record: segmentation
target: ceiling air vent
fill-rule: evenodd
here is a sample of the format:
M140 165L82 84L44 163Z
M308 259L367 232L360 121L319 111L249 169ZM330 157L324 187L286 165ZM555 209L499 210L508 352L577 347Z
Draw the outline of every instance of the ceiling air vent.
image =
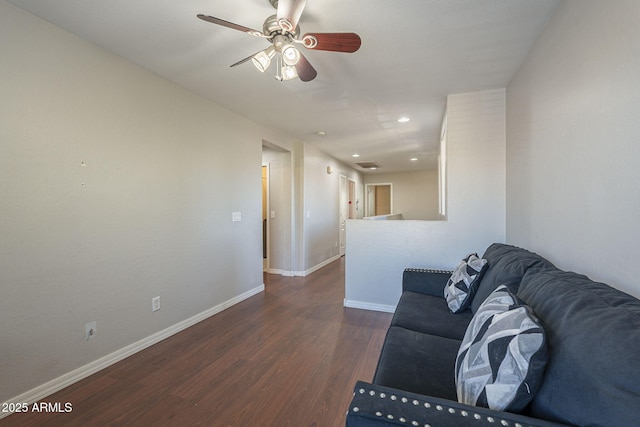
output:
M375 162L358 162L357 165L364 169L378 169L380 166Z

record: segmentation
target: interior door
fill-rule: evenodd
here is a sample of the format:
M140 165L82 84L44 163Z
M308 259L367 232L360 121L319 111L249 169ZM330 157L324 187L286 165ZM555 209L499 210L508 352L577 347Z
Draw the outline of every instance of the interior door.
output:
M375 215L386 215L391 214L391 185L377 185L375 188Z
M348 181L348 219L357 219L357 205L356 186L356 182L350 179Z

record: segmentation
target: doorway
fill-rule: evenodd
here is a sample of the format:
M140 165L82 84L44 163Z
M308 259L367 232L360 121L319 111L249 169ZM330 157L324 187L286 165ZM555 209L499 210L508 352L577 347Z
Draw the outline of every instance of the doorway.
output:
M339 243L340 257L346 254L346 223L347 219L353 219L357 218L356 182L343 175L340 175L339 180L339 195L340 199L339 204L339 208L340 212L339 217Z
M369 217L371 216L388 215L393 213L393 198L392 183L381 183L379 184L366 184L366 201L365 216Z
M263 252L263 271L268 271L269 267L269 236L268 229L269 231L268 216L269 208L268 203L269 199L268 195L269 191L268 172L268 165L263 165L262 168L262 232L263 240L262 238Z
M292 275L294 270L294 249L295 229L293 202L294 179L293 172L292 153L278 146L263 140L262 155L262 215L261 219L263 231L262 235L263 251L263 266L266 272L273 274Z

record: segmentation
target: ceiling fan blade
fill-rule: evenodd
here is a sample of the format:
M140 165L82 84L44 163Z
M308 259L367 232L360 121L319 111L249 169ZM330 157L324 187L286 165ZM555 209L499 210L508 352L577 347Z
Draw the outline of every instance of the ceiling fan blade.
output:
M230 66L230 67L234 67L242 64L252 59L252 58L260 52L256 52L258 53L249 56L231 65Z
M284 31L294 32L306 4L306 0L278 0L277 11L277 17L278 23Z
M300 58L298 62L295 66L296 70L301 81L307 82L313 80L317 76L317 72L304 55L300 54Z
M244 26L227 21L214 17L202 14L198 14L197 17L202 20L219 25L247 33L251 35L260 37L264 37L264 34L261 32Z
M352 53L357 51L361 45L361 39L358 34L354 33L307 33L302 38L304 44L308 49Z

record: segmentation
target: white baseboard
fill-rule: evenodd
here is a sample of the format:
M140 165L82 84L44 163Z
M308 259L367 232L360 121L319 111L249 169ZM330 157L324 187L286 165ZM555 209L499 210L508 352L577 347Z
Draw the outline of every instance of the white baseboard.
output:
M344 302L344 307L352 308L369 310L382 312L393 313L395 312L396 306L392 305L388 305L380 304L349 300L345 299Z
M303 271L291 271L276 269L269 268L266 272L270 274L278 274L287 277L305 277L325 266L339 259L342 255L337 255L324 261L317 265L307 270Z
M297 271L293 272L293 276L298 276L305 277L316 271L337 260L341 258L341 255L337 255L335 256L330 258L305 271Z
M267 270L267 273L272 274L276 274L281 275L286 277L290 277L294 276L294 272L290 271L283 270L279 269L271 269L271 268Z
M263 284L259 286L233 298L154 334L92 362L13 398L3 403L15 402L26 403L30 405L47 397L54 393L75 383L134 354L147 348L226 309L250 297L263 292L265 288ZM10 415L10 412L0 412L0 419Z

